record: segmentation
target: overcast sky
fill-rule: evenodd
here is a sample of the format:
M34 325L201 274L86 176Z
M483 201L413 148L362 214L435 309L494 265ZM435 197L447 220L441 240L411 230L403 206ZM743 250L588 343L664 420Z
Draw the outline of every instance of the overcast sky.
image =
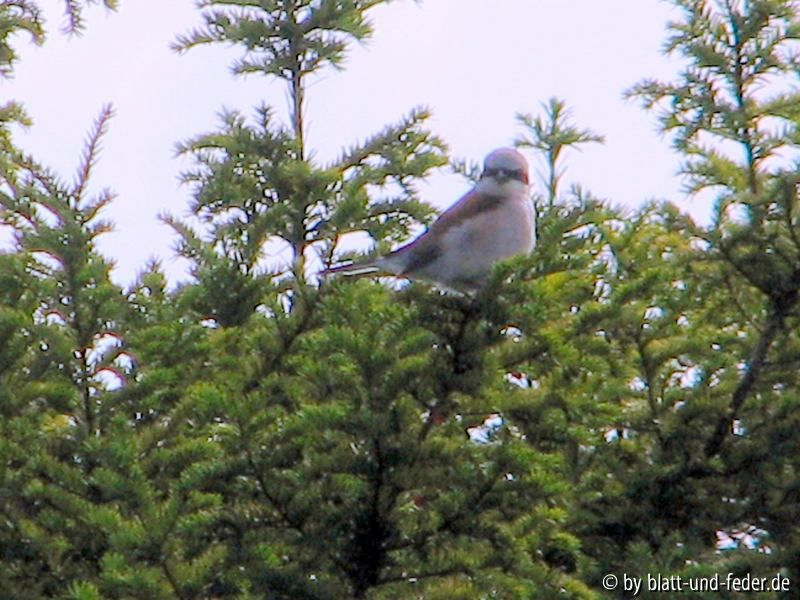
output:
M448 143L453 156L479 161L493 148L509 144L521 130L514 119L517 112L539 112L540 103L555 95L571 106L574 123L606 136L606 145L587 145L582 152L569 154L567 183L577 181L596 195L617 204L633 207L653 198L674 200L703 221L709 208L684 198L676 172L679 159L655 128L655 117L621 96L626 89L644 77L673 78L681 64L660 54L667 21L676 14L668 3L657 0L429 0L418 3L400 0L370 12L376 33L366 45L353 45L344 71L327 70L313 81L307 95L308 142L317 161L332 159L345 147L383 128L419 104L433 109L431 128ZM94 188L111 187L119 196L104 215L115 223L115 231L100 239L101 252L116 262L115 282L129 284L150 256L160 257L173 280L181 278L185 265L174 257L172 231L156 219L162 211L185 217L190 190L178 182L178 173L190 165L174 155L174 143L216 129L221 107L236 108L250 115L254 106L266 101L285 119L287 94L280 82L257 76L233 78L228 65L242 53L236 48L209 45L180 56L168 48L176 36L202 23L192 0L122 0L118 13L108 13L96 6L87 12L88 29L82 37L60 35L61 13L49 13L49 41L37 48L24 37L16 38L21 57L14 79L3 83L3 96L23 102L35 125L15 136L19 144L66 177L71 179L87 132L103 104L111 102L116 109L94 178ZM426 200L444 209L468 188L463 179L443 171L421 188Z

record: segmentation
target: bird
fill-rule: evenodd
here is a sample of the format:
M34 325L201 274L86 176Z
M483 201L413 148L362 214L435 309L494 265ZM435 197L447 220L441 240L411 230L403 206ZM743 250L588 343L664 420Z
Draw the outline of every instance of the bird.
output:
M529 193L529 168L526 158L516 149L503 147L492 151L485 158L481 175L475 186L436 219L429 228L413 241L381 257L332 267L321 271L320 275L387 275L426 281L447 289L463 293L470 293L478 290L487 279L495 263L505 259L531 252L535 244L533 205Z

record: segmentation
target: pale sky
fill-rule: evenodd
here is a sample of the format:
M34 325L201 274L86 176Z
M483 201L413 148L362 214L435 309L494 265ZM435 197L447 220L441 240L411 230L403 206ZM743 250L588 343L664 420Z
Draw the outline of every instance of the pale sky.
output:
M657 0L431 0L418 3L401 0L371 11L375 34L366 45L353 45L343 71L325 70L307 90L307 141L317 161L325 162L350 145L394 122L416 105L428 105L435 115L429 126L448 143L453 156L479 162L491 149L508 144L522 131L514 120L517 112L539 112L541 103L555 95L571 106L574 123L606 136L606 145L591 144L568 156L566 184L575 180L597 196L631 208L651 199L673 200L704 221L710 208L686 198L676 173L680 159L656 130L655 115L622 98L623 91L644 77L673 79L681 64L660 54L667 21L676 16L670 4ZM35 125L16 134L18 144L71 180L87 132L105 102L116 108L94 178L94 188L111 187L119 196L103 215L115 222L115 231L100 238L101 253L117 262L113 280L126 286L150 257L160 257L173 281L184 278L185 264L174 257L172 231L156 219L162 211L185 217L191 190L178 184L178 174L190 164L174 156L174 143L216 129L221 107L235 108L250 116L261 101L274 106L278 115L285 119L287 93L281 82L258 76L233 78L228 67L241 50L211 45L179 55L168 48L176 36L202 23L192 0L121 0L120 10L113 14L96 7L87 12L88 29L82 37L60 35L61 13L50 12L49 41L39 49L20 36L15 43L21 54L14 79L3 83L3 97L23 102ZM425 199L443 210L469 187L463 179L444 170L420 188Z

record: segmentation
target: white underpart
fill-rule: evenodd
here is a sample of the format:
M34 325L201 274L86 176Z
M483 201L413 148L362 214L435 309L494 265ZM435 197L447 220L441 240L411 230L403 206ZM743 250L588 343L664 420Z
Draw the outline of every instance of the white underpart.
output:
M457 286L465 281L481 280L487 276L494 264L501 260L530 252L534 245L534 213L526 185L513 180L500 184L490 178L479 181L478 190L491 195L501 195L507 198L494 209L474 216L460 225L449 228L442 239L442 251L437 259L419 270L417 275Z

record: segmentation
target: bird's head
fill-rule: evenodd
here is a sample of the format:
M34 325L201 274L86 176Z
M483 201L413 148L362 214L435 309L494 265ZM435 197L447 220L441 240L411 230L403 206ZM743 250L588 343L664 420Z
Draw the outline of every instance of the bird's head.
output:
M481 191L494 195L500 195L511 193L523 192L527 193L529 184L529 170L527 161L521 153L512 148L500 148L491 152L486 158L478 186Z

